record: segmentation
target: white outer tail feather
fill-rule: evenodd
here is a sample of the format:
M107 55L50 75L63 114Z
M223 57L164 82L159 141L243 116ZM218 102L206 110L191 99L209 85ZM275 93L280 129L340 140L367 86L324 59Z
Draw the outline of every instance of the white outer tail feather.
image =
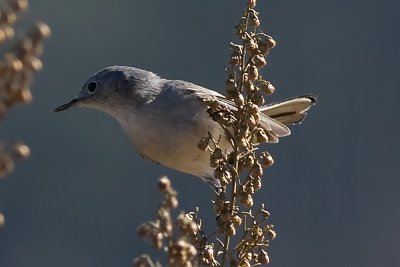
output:
M292 124L301 123L304 119L306 115L309 108L316 103L318 97L311 95L307 95L303 96L297 97L268 105L260 109L262 113L275 120L283 124L288 125Z

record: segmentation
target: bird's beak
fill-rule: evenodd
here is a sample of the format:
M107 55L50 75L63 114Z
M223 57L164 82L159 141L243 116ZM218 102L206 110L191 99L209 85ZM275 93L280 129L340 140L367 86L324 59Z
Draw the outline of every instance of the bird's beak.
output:
M79 99L73 99L73 100L58 107L53 111L58 112L66 110L73 106L81 100Z

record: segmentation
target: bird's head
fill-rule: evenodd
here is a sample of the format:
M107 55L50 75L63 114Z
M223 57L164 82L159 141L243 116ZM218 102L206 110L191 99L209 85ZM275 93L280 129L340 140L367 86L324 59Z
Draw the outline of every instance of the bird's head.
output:
M160 78L154 73L132 67L122 66L111 66L103 69L96 73L85 82L78 94L77 97L55 109L56 112L62 111L74 107L86 107L106 111L116 106L120 107L125 105L134 106L139 106L149 100L157 87L156 85Z

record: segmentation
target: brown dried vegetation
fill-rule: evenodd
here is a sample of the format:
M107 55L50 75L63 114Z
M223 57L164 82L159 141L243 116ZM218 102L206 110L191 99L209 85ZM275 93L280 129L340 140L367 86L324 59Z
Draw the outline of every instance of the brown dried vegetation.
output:
M10 50L5 52L0 60L0 119L2 119L12 107L19 103L24 104L32 100L31 86L35 73L41 70L42 66L42 62L39 58L43 51L43 41L50 36L50 29L44 22L38 22L21 40L15 41ZM0 7L0 45L4 45L8 41L13 41L15 34L15 24L23 11L28 9L28 0L9 0L7 7ZM27 158L30 154L29 147L22 143L0 142L0 178L4 177L14 170L14 160ZM4 215L0 213L0 225L4 223Z

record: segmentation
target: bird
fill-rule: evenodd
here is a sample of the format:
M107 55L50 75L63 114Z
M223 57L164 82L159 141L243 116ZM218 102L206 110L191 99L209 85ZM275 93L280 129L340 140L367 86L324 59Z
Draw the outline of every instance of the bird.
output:
M116 119L125 131L134 147L143 158L184 173L199 177L204 181L215 184L214 170L210 165L210 154L198 149L197 145L202 137L208 136L221 137L219 146L229 153L232 149L224 129L208 115L206 100L215 100L221 105L229 109L235 109L235 104L216 91L182 80L171 80L165 79L152 72L129 66L111 66L100 70L90 77L82 86L77 96L70 101L56 108L56 112L64 111L72 107L81 107L95 109L106 113ZM304 95L259 107L260 113L260 125L268 134L270 143L277 143L280 138L291 134L288 125L299 123L303 121L309 109L318 99L313 95Z

